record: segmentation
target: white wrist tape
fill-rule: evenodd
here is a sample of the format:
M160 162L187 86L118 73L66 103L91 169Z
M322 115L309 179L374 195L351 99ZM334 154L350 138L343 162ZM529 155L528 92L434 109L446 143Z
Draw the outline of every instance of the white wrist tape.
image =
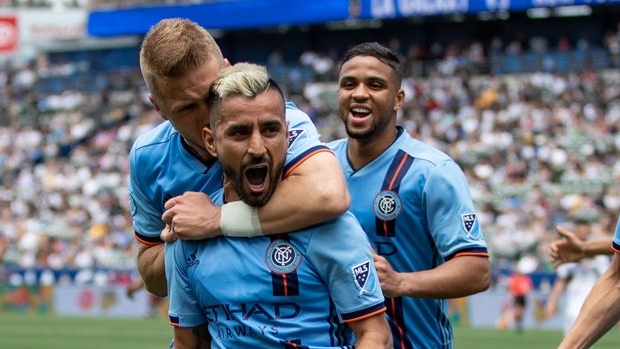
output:
M260 224L257 207L248 205L242 201L237 201L233 202L227 203L221 207L220 226L223 235L234 237L251 237L263 235Z

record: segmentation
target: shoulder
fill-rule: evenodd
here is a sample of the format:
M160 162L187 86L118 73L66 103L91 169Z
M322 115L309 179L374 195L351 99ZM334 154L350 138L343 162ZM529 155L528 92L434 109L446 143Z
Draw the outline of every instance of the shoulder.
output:
M162 148L165 148L169 146L171 140L178 137L178 133L168 121L162 123L145 133L144 133L137 137L131 148L131 158L140 157L148 157L149 155L161 157L162 153ZM135 161L137 159L131 159Z
M343 149L346 149L347 144L347 140L346 138L342 138L342 139L335 140L327 143L327 146L335 152L338 152Z
M404 131L395 144L407 153L418 160L422 160L432 166L437 166L440 164L448 162L455 162L451 157L441 150L430 144L426 143L414 138Z
M309 229L313 229L313 240L315 244L318 243L318 246L326 246L330 245L341 246L335 250L338 250L345 245L354 246L360 246L360 243L364 244L368 243L367 236L356 217L349 211L347 211L337 218L315 226Z

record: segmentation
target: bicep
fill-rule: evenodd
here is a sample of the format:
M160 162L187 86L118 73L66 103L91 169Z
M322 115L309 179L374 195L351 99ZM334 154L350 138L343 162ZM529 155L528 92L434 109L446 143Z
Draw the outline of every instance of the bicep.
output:
M331 151L325 150L316 152L306 158L293 168L285 179L282 184L296 191L301 195L307 198L309 194L312 200L303 200L307 204L311 204L313 201L326 208L330 208L326 204L334 203L333 207L336 214L342 214L349 206L350 200L346 182L342 170L336 157Z

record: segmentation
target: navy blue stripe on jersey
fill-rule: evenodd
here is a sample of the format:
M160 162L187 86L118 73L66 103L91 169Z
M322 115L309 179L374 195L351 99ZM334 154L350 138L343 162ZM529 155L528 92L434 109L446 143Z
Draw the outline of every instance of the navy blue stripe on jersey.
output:
M386 297L385 304L387 308L386 312L388 316L389 324L393 338L393 347L400 349L413 349L413 344L407 339L406 335L408 332L404 319L404 315L402 309L402 298L400 297L390 298ZM415 331L410 332L415 334Z
M340 321L337 314L337 310L332 300L330 298L329 313L328 317L326 320L329 324L330 347L343 347L347 341L347 333L350 329L348 325Z
M299 296L299 283L297 270L286 273L278 273L271 270L273 296ZM290 237L286 235L274 235L270 237L272 241L283 239L282 240L290 241Z
M616 252L620 253L620 244L615 242L614 240L612 244L612 249Z
M441 349L448 349L452 348L452 342L453 336L449 318L446 316L447 312L439 306L438 308L436 317L440 323L441 335L441 343L443 343ZM447 303L444 299L443 301L438 301L445 307Z
M169 323L173 325L174 326L178 326L179 324L179 317L175 316L169 316Z
M331 152L331 151L327 146L323 145L318 145L308 149L302 153L300 154L290 161L287 161L283 171L283 174L289 173L290 169L298 165L305 158L314 153L318 151L327 151Z
M386 191L390 191L397 194L399 191L400 185L405 175L413 163L414 158L401 149L398 152L394 158L388 169L381 188L381 192ZM396 227L396 218L392 218L388 220L381 219L380 217L376 217L376 231L377 235L387 237L393 237L396 232L395 225Z
M272 279L273 293L274 296L298 296L299 292L298 277L297 272L293 272L285 274L271 272Z
M164 243L164 241L159 237L161 236L148 236L138 233L140 232L134 231L135 238L141 242L146 244L149 245L154 245Z
M355 319L363 316L369 314L371 314L380 310L384 308L385 306L384 304L380 303L371 307L363 309L363 310L355 312L348 313L344 313L343 312L342 317L344 321Z
M474 248L464 249L458 251L446 257L446 261L451 259L459 255L477 255L485 257L488 257L488 248L479 247L478 248Z

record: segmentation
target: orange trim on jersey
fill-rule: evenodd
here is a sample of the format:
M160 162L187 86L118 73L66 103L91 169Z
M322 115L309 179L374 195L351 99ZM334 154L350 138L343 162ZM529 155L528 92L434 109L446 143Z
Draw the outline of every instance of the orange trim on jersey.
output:
M405 349L405 335L403 329L401 325L397 323L396 319L397 317L395 311L396 313L396 302L395 298L390 298L387 300L390 304L391 308L391 313L387 315L389 316L391 322L394 324L397 331L399 340L401 343L401 349Z
M388 187L389 190L392 190L394 183L398 177L398 176L402 169L408 158L408 156L403 156L396 170L393 175ZM384 233L387 235L388 228L387 223L388 225L388 221L384 220L382 226L383 224L383 231L387 233Z
M286 274L282 274L283 288L284 296L288 296L288 286L287 278Z
M470 256L487 257L488 259L489 255L488 253L476 252L464 252L460 253L457 253L453 258L457 257L466 256Z
M141 239L136 235L134 233L134 238L140 243L150 246L152 246L159 245L164 243L163 241L155 242L151 242Z
M168 321L169 324L174 327L178 327L176 328L180 327L179 324L180 323L174 323L170 321Z
M402 159L393 175L388 188L389 189L391 190L395 181L398 177L398 175L402 169L408 157L409 156L404 156Z
M284 173L283 178L285 178L288 176L298 167L310 157L321 152L327 152L332 153L335 157L335 154L328 148L320 148L308 154L302 158L295 164Z
M386 311L386 307L384 307L374 312L358 317L350 319L344 320L342 321L345 323L349 323L363 320L369 318L378 314L383 313Z

